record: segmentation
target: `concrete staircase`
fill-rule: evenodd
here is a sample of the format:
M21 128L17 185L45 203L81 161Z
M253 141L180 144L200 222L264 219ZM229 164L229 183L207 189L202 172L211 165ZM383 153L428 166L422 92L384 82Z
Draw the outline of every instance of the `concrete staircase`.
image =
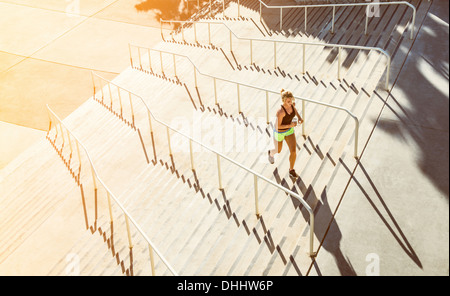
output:
M308 275L312 260L309 256L309 215L300 202L259 179L258 184L260 218L255 215L254 176L221 158L222 188L219 188L217 156L198 144L193 145L194 170L192 171L188 140L170 130L172 154L168 150L167 129L152 119L153 133L149 129L148 113L144 105L132 94L134 118L128 100L129 92L104 84L101 93L96 79L96 94L63 121L87 148L99 174L179 274L184 275ZM141 63L137 64L136 52L132 52L134 64L115 79L114 83L142 97L156 118L243 165L304 197L315 213L314 245L317 251L357 162L353 156L354 144L354 122L343 112L306 102L305 135L297 128L297 155L296 170L300 177L294 184L287 175L289 154L285 146L273 165L267 163L267 151L273 144L271 138L272 124L266 125L266 109L264 92L240 86L242 114L238 112L236 84L217 82L218 106L214 102L214 91L211 77L197 73L197 88L194 84L193 65L187 58L176 57L176 78L172 56L152 54L152 71L147 53L141 53ZM11 165L0 185L5 206L1 213L12 231L2 232L2 241L9 241L0 255L3 262L11 261L31 232L40 233L38 226L54 217L63 196L78 201L78 208L71 207L71 211L83 212L79 232L61 248L57 259L48 264L47 275L63 275L71 272L66 254L76 254L80 259L76 267L81 275L151 275L147 243L133 230L133 248L129 249L123 216L117 207L113 207L113 223L109 218L105 192L94 192L90 171L78 171L78 164L52 128L47 138ZM198 43L182 41L180 32L160 43L156 49L187 56L201 72L215 77L275 90L288 89L296 95L348 108L360 119L359 156L369 138L386 96L384 89L385 61L379 54L347 51L342 60L345 67L344 79L337 80L336 52L321 48L307 51L307 72L302 74L288 44L277 47L279 67L273 70L273 44L260 44L255 52L253 65L249 64L248 42L233 40L233 52L229 52L229 32L221 25L212 25L213 46L208 46L206 25L196 26L197 33L202 36ZM241 19L217 18L242 36L377 46L389 52L392 57L391 81L395 78L411 44L407 33L410 15L400 8L386 9L378 23L370 23L370 35L363 35L364 24L356 21L361 13L357 8L337 13L335 35L329 32L328 16L319 9L309 14L310 26L306 33L297 28L301 17L292 12L284 20L284 32L275 32L277 21L260 23L258 1L241 1ZM273 116L280 104L278 95L269 95L269 115ZM423 18L429 3L417 0L412 2L418 9L417 22ZM163 263L156 258L156 275L171 275ZM237 10L232 1L227 7L226 16L232 16ZM41 203L38 198L44 191L53 195ZM194 18L205 18L207 14L205 5ZM193 26L185 28L185 37L193 37ZM39 207L21 208L32 199ZM50 190L54 185L57 181L59 190ZM6 188L11 182L18 185ZM158 68L162 62L164 73Z

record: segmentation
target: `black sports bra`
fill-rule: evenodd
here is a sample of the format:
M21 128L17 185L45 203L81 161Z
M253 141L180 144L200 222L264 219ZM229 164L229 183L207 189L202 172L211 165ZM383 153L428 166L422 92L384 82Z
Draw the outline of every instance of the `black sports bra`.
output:
M296 113L294 108L292 105L292 109L293 109L291 114L289 114L283 106L282 104L281 106L285 112L285 115L282 120L281 125L287 125L291 124L293 118L295 117ZM285 131L289 129L289 128L287 129L279 129L279 131Z

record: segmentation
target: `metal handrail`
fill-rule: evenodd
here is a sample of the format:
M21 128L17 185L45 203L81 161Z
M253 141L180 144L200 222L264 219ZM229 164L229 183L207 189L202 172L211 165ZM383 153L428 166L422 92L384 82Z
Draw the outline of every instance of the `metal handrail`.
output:
M86 148L81 142L73 133L62 121L50 108L47 103L47 108L50 121L49 131L51 130L52 120L52 116L60 125L61 132L64 142L64 135L62 127L66 129L69 140L69 145L72 153L73 153L70 139L70 135L75 139L76 143L76 147L80 165L81 168L80 146L84 151L87 157L91 167L91 171L95 190L97 190L97 179L102 186L103 186L107 193L110 217L112 223L113 222L112 211L111 205L110 198L112 198L122 211L125 217L125 219L128 235L129 249L133 248L130 231L129 225L129 221L133 224L139 233L141 234L148 244L152 271L153 275L155 275L154 262L153 251L159 256L162 261L170 271L173 275L178 276L177 272L173 269L166 259L164 258L160 252L154 245L143 230L142 230L138 224L131 216L125 208L101 179L98 174L96 170L92 160ZM56 132L58 132L56 127L57 123L55 125Z
M237 36L235 32L225 23L218 21L200 21L202 22L190 21L166 20L160 19L161 35L164 41L162 26L162 22L171 23L193 23L194 27L194 33L195 41L197 42L196 24L200 23L208 24L208 38L210 45L211 43L210 24L219 24L225 26L229 30L230 50L232 53L232 35L234 35L236 39L250 41L250 64L253 64L253 47L252 45L253 41L274 42L274 68L277 69L277 63L276 44L281 43L294 44L303 46L302 67L302 73L305 74L305 64L306 60L305 55L306 49L306 45L327 47L338 48L338 79L341 79L341 53L342 49L352 49L372 51L371 50L377 51L386 56L387 60L386 62L387 66L386 80L385 85L386 90L389 90L389 85L391 61L390 55L384 50L378 47L372 47L353 45L349 45L325 43L301 41L297 41L277 39L251 38ZM183 40L185 42L183 26L181 27Z
M336 7L361 6L366 6L365 34L367 35L368 19L369 15L368 11L371 5L373 6L378 5L406 5L412 8L413 12L412 21L410 27L411 28L410 39L413 39L414 33L415 22L416 14L416 10L415 6L405 1L385 2L380 2L358 3L351 3L329 4L321 4L299 5L269 5L265 4L263 0L259 0L260 4L260 21L262 17L262 5L270 9L280 9L280 31L282 27L282 12L283 8L305 8L305 31L307 27L307 8L322 7L333 7L332 26L331 32L334 33L334 29L335 13Z
M133 68L133 60L131 54L131 46L135 47L139 49L147 49L149 56L149 64L151 68L152 66L150 52L155 51L160 53L161 67L162 72L164 73L163 65L162 60L161 53L165 53L173 55L175 62L175 56L179 56L185 58L192 64L194 68L194 72L195 86L198 87L197 83L197 79L196 72L200 74L214 79L214 83L215 103L217 103L216 80L220 80L231 83L235 83L237 85L238 93L238 112L241 113L240 102L239 85L267 92L266 93L266 119L268 124L269 122L268 92L269 93L279 94L279 91L276 91L261 87L249 84L241 83L240 82L216 77L206 73L202 73L195 64L188 56L161 50L148 48L129 44L131 64ZM344 111L354 119L355 123L355 133L354 156L356 158L358 158L359 119L350 111L346 108L339 106L326 103L298 96L293 97L302 101L302 116L304 120L302 127L302 131L305 136L305 126L306 122L305 115L305 102L313 103L316 104ZM174 62L174 67L175 75L176 77L176 66ZM140 59L140 66L142 69L142 62ZM139 53L140 56L140 50Z
M262 175L232 159L199 141L170 126L170 125L159 119L151 112L149 107L142 97L106 79L95 73L91 72L94 75L110 84L115 86L131 94L139 99L144 105L147 111L151 136L153 136L152 118L160 124L166 127L168 141L168 145L170 156L172 156L172 152L170 144L170 130L189 140L190 145L190 154L192 170L195 170L192 147L192 143L195 143L215 154L217 157L217 162L219 185L219 189L223 189L222 185L220 163L221 158L227 160L233 164L246 171L254 176L255 204L256 214L259 218L260 214L258 200L258 189L257 184L258 178L270 184L283 191L287 194L296 198L305 208L309 212L310 216L310 256L315 256L314 247L314 213L310 206L296 193L276 183Z

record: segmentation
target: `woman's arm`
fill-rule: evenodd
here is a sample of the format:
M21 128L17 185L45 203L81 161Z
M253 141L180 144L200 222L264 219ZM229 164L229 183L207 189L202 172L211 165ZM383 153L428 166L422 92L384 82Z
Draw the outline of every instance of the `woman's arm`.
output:
M293 105L293 108L295 112L297 117L298 117L298 124L299 124L303 123L303 119L302 118L295 107L294 103Z

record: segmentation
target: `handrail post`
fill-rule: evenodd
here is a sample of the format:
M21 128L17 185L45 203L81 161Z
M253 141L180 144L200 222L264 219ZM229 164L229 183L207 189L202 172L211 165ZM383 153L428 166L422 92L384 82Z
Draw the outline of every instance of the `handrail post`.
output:
M124 213L126 225L128 237L129 247L131 249L133 248L131 236L130 230L128 217L126 213Z
M302 100L302 117L303 121L302 126L302 135L305 136L306 136L305 127L306 120L305 119L306 110L305 106L305 102L306 101Z
M150 132L153 133L152 125L151 116L150 110L147 110L149 120L149 124Z
M121 96L120 92L120 88L117 86L116 85L117 89L118 95L120 107L120 115L123 116L123 108Z
M262 6L261 1L259 6L260 8L260 20L259 18L260 22L262 18Z
M93 84L93 95L95 99L96 89L95 84L95 80L94 75L92 70L89 72L91 72L91 76Z
M173 59L174 69L174 73L175 77L177 77L176 66L176 58L174 53L173 55Z
M239 83L237 83L237 90L238 106L238 112L239 114L243 112L241 112L240 95L240 90Z
M67 138L69 139L67 139L69 143L70 153L71 151L70 156L72 156L73 152L71 141L70 134L68 130L67 132Z
M280 33L282 30L282 20L283 22L282 16L282 12L283 8L281 6L280 9Z
M390 71L391 63L391 59L390 55L387 55L387 68L386 79L386 83L385 85L386 91L389 91L389 87Z
M218 172L219 186L219 190L223 189L222 182L221 173L220 156L221 155L217 154L217 166Z
M223 11L222 14L224 19L225 17L225 0L222 0L222 5L223 3L222 7L223 5Z
M49 133L52 127L52 121L51 114L48 108L47 107L47 111L49 122L49 127L48 131Z
M250 39L250 61L251 61L250 65L254 64L253 63L253 59L252 48L252 39Z
M161 71L163 75L164 76L165 76L163 66L162 51L158 51L160 52L160 57Z
M132 121L133 127L134 125L134 120L135 122L134 116L135 118L134 112L132 100L131 93L129 93L130 109L131 109Z
M183 42L187 42L185 40L184 31L184 27L183 29L184 24L181 24L181 30Z
M157 275L155 273L155 269L154 258L153 249L150 244L148 244L150 260L151 268L152 272L152 276L153 276Z
M147 109L148 118L149 122L150 133L150 137L152 141L154 140L153 133L152 123L151 118L151 113L149 109ZM153 143L153 149L155 161L156 161L157 156L156 155L156 149L154 141Z
M197 70L194 64L194 77L195 87L198 87L197 82L197 76L196 72Z
M314 257L316 255L314 251L314 228L315 222L314 213L311 212L310 215L310 250L309 255L310 257Z
M59 124L60 129L61 133L61 136L63 144L64 146L65 142L65 139L63 129L62 123L60 121Z
M277 58L276 49L276 41L274 41L274 69L278 68L277 67L276 56Z
M269 124L269 98L268 91L266 91L266 123Z
M333 6L332 22L332 26L331 33L334 34L335 18L335 10L336 6Z
M107 83L109 92L110 100L110 106L112 110L113 102L113 98L111 88L111 86L109 82ZM142 70L142 67L141 68Z
M194 39L197 44L198 42L197 37L196 22L193 23L194 31Z
M366 6L366 11L365 26L365 33L363 34L367 35L368 25L368 17L370 9L370 4Z
M209 22L208 24L208 37L209 45L213 44L211 42L210 24Z
M214 93L215 101L215 105L218 105L217 94L216 79L216 77L213 77L214 87Z
M76 141L76 145L77 151L79 162L79 170L81 170L81 156L79 146L78 141Z
M93 178L94 190L97 190L98 187L97 186L96 178L93 166L92 167L92 162L90 165L91 169L92 177Z
M141 55L140 51L140 47L138 47L138 54L140 69L142 70L143 69L142 66Z
M358 148L359 132L359 121L357 117L354 117L355 121L355 139L354 156L356 158L358 158Z
M229 34L230 38L230 52L233 52L232 47L232 32L231 29Z
M169 155L172 156L172 152L170 138L170 132L169 127L166 127L168 141Z
M305 7L305 34L307 30L307 7Z
M303 51L302 66L302 74L305 74L305 70L306 56L306 44L303 44Z
M151 59L151 53L150 49L148 49L149 63L150 70L153 74L152 64Z
M110 195L109 191L107 189L107 199L109 211L110 217L110 222L113 223L113 218L112 209Z
M259 209L258 186L258 179L257 175L254 175L254 181L255 205L255 209L256 215L259 219L260 215L261 217Z
M415 23L416 13L416 9L412 4L411 7L413 10L413 15L411 25L411 29L410 38L412 41L414 34Z
M338 50L338 80L342 79L341 78L341 48L339 45Z
M238 5L238 18L240 18L240 0L237 1Z
M134 68L133 63L132 55L131 50L131 46L129 43L129 51L130 57L131 67Z
M104 93L103 89L104 87L103 86L102 79L100 79L100 87L102 98L102 102L103 104L104 97Z
M193 154L192 141L193 140L189 139L190 156L191 163L191 167L192 171L195 171L194 162Z

